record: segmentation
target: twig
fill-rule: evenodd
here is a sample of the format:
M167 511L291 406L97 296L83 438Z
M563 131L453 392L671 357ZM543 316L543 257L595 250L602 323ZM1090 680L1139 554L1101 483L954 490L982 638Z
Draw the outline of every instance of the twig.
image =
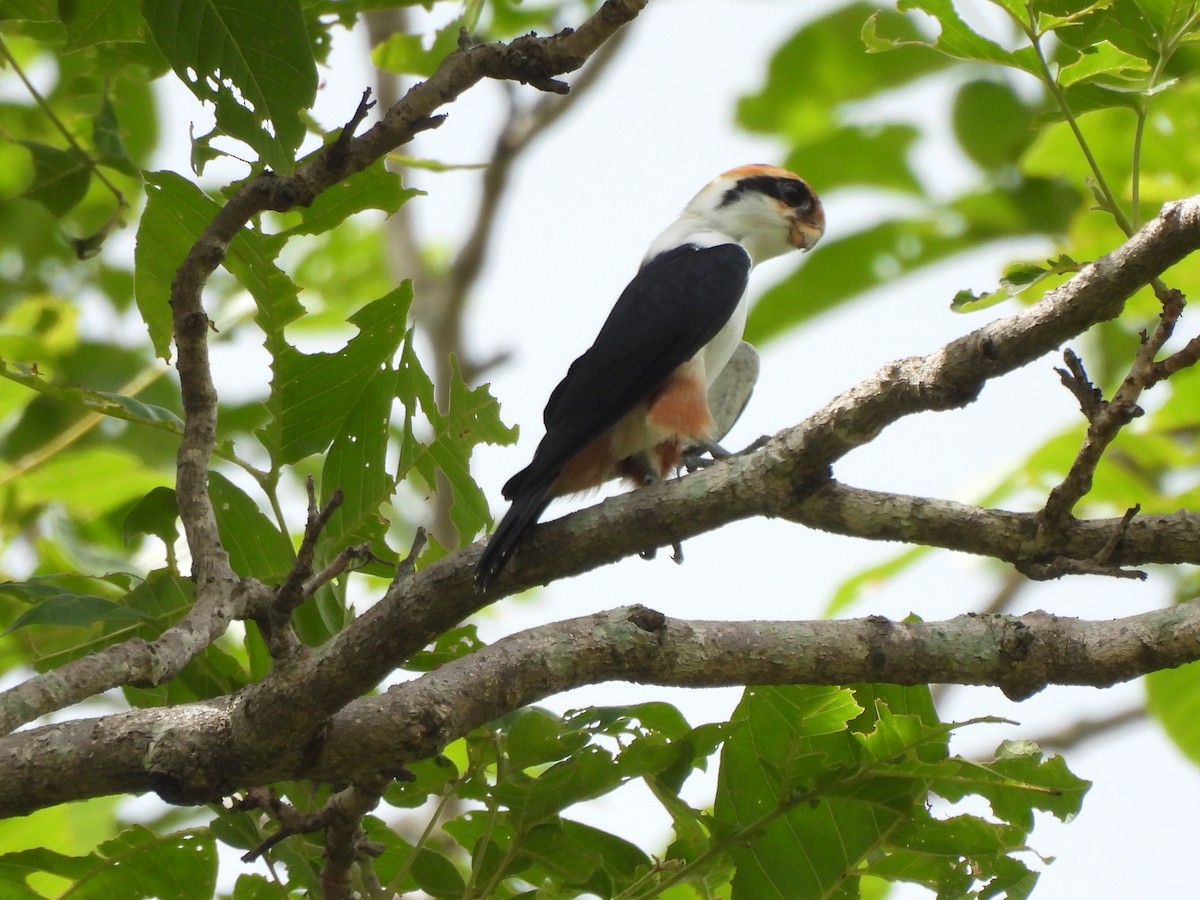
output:
M344 573L371 562L382 562L371 550L367 544L358 544L345 548L323 569L305 581L302 588L301 597L306 600L314 595L318 589Z
M363 853L379 855L377 845L369 844L361 825L361 818L377 806L388 783L387 779L379 777L366 784L359 782L330 798L325 829L324 863L320 876L323 900L345 900L351 896L351 874L353 865Z
M409 553L398 565L392 581L385 596L392 595L403 589L411 582L416 570L416 561L419 557L427 542L427 530L423 527L418 527L415 532Z
M1079 400L1089 426L1083 443L1064 480L1050 492L1042 512L1043 527L1052 533L1064 524L1079 501L1091 491L1095 472L1104 454L1126 424L1144 413L1137 402L1142 392L1162 379L1155 358L1172 334L1184 307L1184 297L1177 291L1164 292L1163 307L1153 335L1144 334L1129 371L1110 402L1105 403L1088 381L1078 358L1069 350L1066 355L1070 375L1059 370L1064 382ZM1160 371L1176 371L1184 366L1180 360Z
M1058 731L1033 739L1039 746L1061 752L1070 749L1093 738L1107 734L1115 729L1146 720L1149 713L1144 706L1136 706L1102 717L1081 719Z
M444 297L438 299L439 315L459 321L470 290L482 270L494 231L494 220L502 199L506 195L513 167L526 149L585 95L607 69L620 47L625 33L620 32L597 51L565 96L542 96L526 111L513 104L508 118L494 144L491 160L484 172L480 201L472 227L450 270ZM464 366L464 376L469 381L478 376L478 368ZM443 350L461 350L461 337L450 346L443 342Z
M170 680L226 630L233 619L242 617L247 608L262 604L271 594L248 583L232 592L228 605L217 598L199 598L182 618L151 642L134 638L66 663L49 672L38 674L0 694L0 736L39 717L70 706L108 690L125 685L153 687Z
M1080 359L1069 347L1063 353L1066 369L1056 368L1062 383L1076 398L1079 403L1081 412L1090 423L1107 407L1102 392L1091 383Z
M400 251L406 274L417 276L413 316L433 344L433 378L440 403L446 400L453 375L451 359L459 359L462 378L469 384L476 383L486 371L507 359L506 351L481 360L465 346L463 319L472 290L486 262L495 232L495 218L511 183L511 171L528 148L586 94L607 69L624 36L623 30L600 47L577 77L567 95L540 96L525 109L515 102L516 87L508 82L509 114L494 142L490 159L483 173L478 204L468 234L444 278L432 275L423 261L413 231L413 221L407 205L389 220L389 230ZM457 546L457 533L451 521L449 511L451 492L443 474L437 473L433 532L445 546Z
M369 87L364 90L358 105L351 118L343 128L331 147L329 153L331 166L336 168L340 163L344 164L345 157L349 143L358 127L376 103L370 99L373 90Z
M377 806L390 779L382 774L360 780L331 796L319 811L303 814L293 806L280 800L272 789L251 789L234 807L242 809L261 809L280 823L280 828L241 857L243 862L252 862L289 837L298 834L325 830L325 863L321 871L322 897L326 900L343 900L350 897L352 867L361 854L378 855L380 848L367 842L361 826L361 818Z
M277 613L287 615L296 609L312 592L308 590L308 583L313 573L313 563L317 544L321 534L332 516L344 501L344 492L340 487L335 490L324 508L318 509L314 480L311 474L306 480L306 489L308 497L308 514L303 538L295 561L287 578L277 593L273 606Z

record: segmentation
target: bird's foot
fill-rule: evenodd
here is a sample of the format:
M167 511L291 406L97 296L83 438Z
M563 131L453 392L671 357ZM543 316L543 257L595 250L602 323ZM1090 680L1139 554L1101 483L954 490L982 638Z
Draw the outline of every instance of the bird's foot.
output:
M678 565L682 565L684 560L682 545L678 540L671 543L672 552L672 560ZM657 557L658 548L649 548L639 552L639 556L644 560L653 560Z
M708 442L689 449L683 456L681 461L682 467L691 472L706 468L722 460L729 458L734 455L715 442Z
M763 435L741 450L731 452L714 442L703 444L690 449L682 458L682 465L689 473L712 466L716 463L733 457L747 455L760 449L771 440L771 435Z

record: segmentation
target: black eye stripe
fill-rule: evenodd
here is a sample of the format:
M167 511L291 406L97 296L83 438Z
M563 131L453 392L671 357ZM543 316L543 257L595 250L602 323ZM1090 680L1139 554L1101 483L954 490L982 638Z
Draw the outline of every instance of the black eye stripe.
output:
M723 206L732 202L739 196L748 192L755 191L779 200L794 208L808 207L812 205L812 193L804 183L794 179L763 175L757 175L741 179L725 193L720 205Z

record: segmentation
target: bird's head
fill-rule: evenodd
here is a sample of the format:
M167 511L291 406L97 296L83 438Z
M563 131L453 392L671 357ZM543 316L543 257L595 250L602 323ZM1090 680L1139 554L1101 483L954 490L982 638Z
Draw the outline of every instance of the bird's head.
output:
M744 246L756 263L782 254L794 248L804 250L812 249L825 230L825 217L820 200L804 180L790 171L769 165L746 165L728 171L711 182L694 197L681 217L728 236Z

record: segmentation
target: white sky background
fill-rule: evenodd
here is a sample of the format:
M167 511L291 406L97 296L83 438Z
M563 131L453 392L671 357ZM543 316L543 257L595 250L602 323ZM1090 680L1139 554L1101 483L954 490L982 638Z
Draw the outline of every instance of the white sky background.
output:
M477 358L511 350L511 362L489 374L506 422L522 426L517 447L480 449L473 467L500 516L503 480L527 463L541 431L541 407L571 361L587 347L651 241L708 179L738 164L782 161L784 147L737 130L732 117L737 97L760 86L770 53L819 6L766 0L655 0L635 22L621 56L601 83L523 157L498 218L489 262L474 294L468 322L470 345ZM817 617L843 579L903 548L814 532L786 522L748 520L686 542L683 567L664 552L653 562L631 559L554 585L530 599L501 601L478 618L481 634L489 641L521 629L629 603L644 603L672 616L703 619L796 619ZM1068 754L1073 772L1095 782L1078 820L1067 827L1041 815L1030 844L1058 861L1044 870L1036 898L1183 896L1190 885L1191 822L1200 774L1153 726L1115 731ZM928 353L1012 307L965 316L949 312L949 300L958 289L994 287L1004 261L1045 249L1037 242L994 249L904 280L764 348L762 373L752 403L725 444L732 449L796 423L891 359ZM907 418L835 466L835 475L848 484L971 501L1047 435L1080 415L1047 358L988 387L968 410ZM1022 704L1012 704L996 689L951 688L940 708L946 721L992 715L1017 720L1020 727L972 726L955 741L956 752L986 756L1005 737L1037 738L1086 715L1098 716L1137 702L1142 688L1126 685L1108 690L1053 688ZM983 607L996 587L997 563L937 552L903 577L886 583L846 614L940 619ZM1025 590L1017 607L1097 619L1131 614L1166 603L1166 583L1152 573L1149 583L1071 578ZM453 164L484 160L498 123L496 86L482 84L448 109L449 120L405 151ZM693 724L727 718L739 690L685 690L610 683L551 698L544 705L557 709L664 699L679 706ZM453 244L467 229L479 173L420 174L410 180L430 193L411 204L425 238ZM567 811L569 815L614 831L653 852L669 840L669 819L641 787ZM371 82L361 41L342 36L315 112L331 128L348 119L363 87ZM951 193L974 176L945 141L919 145L919 172ZM825 195L829 241L881 216L878 197ZM209 121L186 94L173 96L163 124L181 143L169 166L186 174L186 123ZM251 330L216 366L233 383L263 376L256 355L243 352L258 338ZM933 87L903 109L944 121L947 91ZM750 289L758 293L797 265L794 255L756 269ZM695 806L711 803L713 777L691 780L684 794ZM551 517L599 498L552 506ZM921 889L899 888L892 897L927 897Z

